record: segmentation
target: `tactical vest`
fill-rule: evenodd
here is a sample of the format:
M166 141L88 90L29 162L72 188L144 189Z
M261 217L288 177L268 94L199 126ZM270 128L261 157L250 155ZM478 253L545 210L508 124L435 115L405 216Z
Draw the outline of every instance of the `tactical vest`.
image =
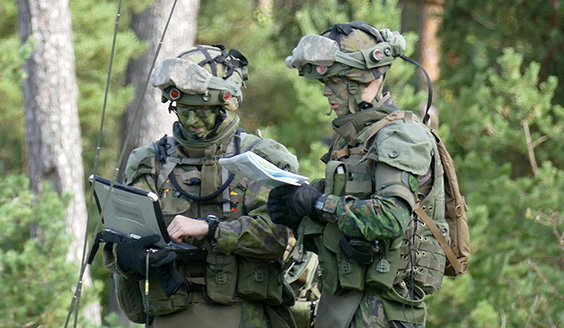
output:
M267 155L274 150L267 144L261 148L262 139L257 136L238 131L227 144L219 147L215 145L204 149L183 149L190 153L190 157L180 155L175 138L165 136L158 142L136 149L132 156L139 161L135 171L128 173L128 184L142 176L156 177L152 183L161 200L160 204L167 225L179 214L191 217L204 217L209 214L214 214L222 220L233 220L249 212L245 201L248 190L259 186L250 185L242 178L231 175L218 164L218 158L235 156L237 147L242 152L252 150L268 160L273 160ZM213 251L213 246L207 238L194 237L188 242L207 250L206 263L177 261L177 269L189 281L188 289L183 289L169 298L165 296L156 277L151 277L149 297L149 313L153 316L163 315L181 310L188 306L191 291L203 291L207 300L222 304L228 304L237 298L249 301L260 301L270 305L277 306L283 303L283 295L282 266L280 261L266 261L235 255L228 255ZM143 294L143 307L147 301ZM228 186L221 191L223 184Z
M405 287L406 283L413 277L416 286L428 294L441 287L446 258L442 249L430 231L420 219L413 215L406 234L394 240L380 240L376 243L360 240L350 240L341 232L336 224L330 223L323 225L308 219L300 228L306 237L311 235L314 239L323 273L323 288L332 294L338 294L347 289L361 291L367 288L378 289L401 302L402 296L397 293L395 285ZM340 137L330 151L331 160L327 161L325 181L317 181L317 186L327 194L342 196L348 195L366 200L376 193L376 170L379 162L365 157L367 152L377 145L371 141L376 136L370 132L379 121L364 128L357 136L358 145L349 146ZM438 226L448 239L448 226L444 217L444 189L442 176L443 172L440 160L436 160L437 149L433 141L432 157L433 161L428 173L420 177L416 202L422 202L422 207ZM367 251L356 254L350 250L350 245L364 247ZM404 124L401 119L396 124ZM425 295L419 295L421 301Z

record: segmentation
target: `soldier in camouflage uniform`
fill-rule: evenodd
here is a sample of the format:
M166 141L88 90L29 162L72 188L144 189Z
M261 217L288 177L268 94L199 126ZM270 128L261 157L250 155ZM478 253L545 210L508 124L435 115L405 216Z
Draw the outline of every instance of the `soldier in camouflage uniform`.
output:
M323 290L318 307L315 327L345 328L350 327L424 327L426 318L425 296L441 287L446 258L437 241L419 218L411 213L417 204L422 203L422 207L442 231L443 235L448 236L448 226L444 217L444 189L442 177L443 171L432 136L424 125L420 123L412 112L398 110L388 92L384 93L382 88L386 73L396 58L402 56L406 46L404 38L398 33L386 29L378 30L363 21L335 25L320 35L308 35L302 38L286 61L287 66L298 70L301 76L323 82L323 92L337 116L332 125L337 137L329 152L321 158L327 164L325 178L297 187L289 185L273 189L269 194L268 207L272 221L289 226L303 236L305 246L318 254L322 275Z
M133 322L146 322L147 311L154 327L296 327L288 307L294 301L291 289L284 284L281 259L288 241L288 231L286 227L274 224L268 217L265 204L268 191L241 177L229 173L219 165L218 159L232 156L245 151L252 151L283 169L295 172L298 167L297 159L280 143L238 130L239 117L235 114L242 101L242 89L247 78L247 59L236 50L227 51L223 46L196 45L175 58L166 59L153 70L150 83L162 90L163 102L170 102L169 111L174 112L178 118L173 127L173 135L134 150L129 157L126 170L126 184L154 192L159 195L159 201L171 238L176 241L184 241L207 251L206 256L198 258L163 248L150 254L149 287L148 301L144 293L144 280L146 251L155 241L154 236L144 237L135 242L119 245L114 251L106 249L104 253L107 266L112 270L119 303L126 314Z

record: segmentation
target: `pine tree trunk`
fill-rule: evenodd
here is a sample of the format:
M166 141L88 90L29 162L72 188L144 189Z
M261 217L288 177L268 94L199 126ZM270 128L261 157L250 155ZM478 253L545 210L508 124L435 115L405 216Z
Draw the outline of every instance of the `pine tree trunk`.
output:
M131 130L123 161L120 167L120 177L123 177L125 164L129 153L135 148L161 138L165 134L172 135L172 124L176 119L176 115L168 113L168 106L162 103L160 90L148 84L145 94L141 95L144 86L149 75L154 56L172 7L174 1L162 0L156 0L152 6L140 13L134 14L132 20L132 27L139 39L148 42L148 50L141 56L131 61L128 68L127 79L136 89L136 99L128 108L122 121L123 125L123 142L127 132ZM167 58L175 57L194 44L197 26L197 18L200 0L178 0L162 45L156 64ZM136 109L136 105L138 97L143 97L138 116L133 124Z
M70 194L72 197L65 214L66 231L73 237L66 260L77 263L75 272L79 272L85 235L87 214L84 195L84 177L82 159L81 132L79 122L77 106L78 88L76 79L74 49L72 38L71 18L68 0L18 0L19 31L22 43L31 37L35 42L35 47L30 59L23 66L28 77L23 82L24 105L26 132L26 152L32 191L39 193L43 191L45 182L50 182L59 194ZM99 324L101 323L100 304L94 304L85 309L87 316ZM84 278L85 288L92 283L88 271Z
M422 4L420 8L421 12L420 45L420 49L421 63L429 75L433 85L434 96L438 95L438 84L434 82L438 81L440 74L441 50L441 41L438 36L438 32L441 26L444 9L444 0L434 0ZM438 129L439 123L439 113L437 107L433 106L429 110L431 128ZM423 75L420 75L421 86L425 87L427 83ZM425 113L421 113L422 118Z
M444 10L444 0L435 0L430 2L426 2L421 5L421 23L420 42L421 64L427 71L432 81L434 82L438 80L440 73L441 51L440 53L441 42L437 34L442 24L442 17Z

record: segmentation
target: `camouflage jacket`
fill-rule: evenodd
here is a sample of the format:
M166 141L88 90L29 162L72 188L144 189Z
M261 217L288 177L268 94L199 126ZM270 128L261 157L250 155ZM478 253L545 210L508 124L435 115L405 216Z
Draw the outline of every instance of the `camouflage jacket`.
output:
M157 158L158 141L133 150L128 161L126 171L126 183L152 190L158 194L167 226L171 222L175 215L179 214L195 218L202 218L211 213L220 217L219 236L214 245L214 250L226 254L235 254L265 260L279 259L285 250L287 241L287 233L286 229L271 222L267 216L266 205L267 190L255 183L250 182L241 177L236 176L224 193L210 200L199 202L188 199L177 191L163 172L167 168L166 164ZM166 138L167 158L176 163L168 166L169 173L175 175L181 187L190 194L197 196L203 196L217 190L227 178L228 172L217 165L217 158L234 156L235 132L226 138L216 138L210 142L194 142L196 147L190 149L178 144L173 137ZM271 139L264 139L243 132L240 137L240 152L250 150L281 168L296 172L298 167L297 159L281 144ZM211 167L211 174L204 173L204 167ZM187 243L200 244L197 240L187 239Z
M431 167L433 144L425 128L421 124L414 122L410 123L398 122L386 127L368 142L366 154L348 154L348 162L367 162L368 171L358 172L348 172L349 179L344 195L328 195L323 208L323 216L326 221L335 223L345 235L370 240L392 240L402 236L405 232L411 217L411 213L422 185L429 181L420 179L426 175ZM374 108L340 118L333 121L333 127L338 135L338 140L329 153L324 156L324 160L335 159L336 148L343 149L352 149L363 145L372 125L397 109L388 94ZM389 192L382 192L387 186L380 181L385 171L380 172L378 166L385 166L405 173L399 177L399 181L389 181L389 184L403 184L406 188Z

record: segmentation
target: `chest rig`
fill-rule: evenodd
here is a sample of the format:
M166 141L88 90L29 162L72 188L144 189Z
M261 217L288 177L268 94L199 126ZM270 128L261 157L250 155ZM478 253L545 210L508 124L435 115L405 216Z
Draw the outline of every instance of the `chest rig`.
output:
M239 129L229 141L223 145L213 144L205 148L184 150L179 148L176 140L172 137L164 137L154 144L156 152L156 187L162 199L163 213L168 224L176 214L185 214L195 217L202 217L208 214L214 214L223 219L233 219L245 213L243 201L246 185L244 181L220 166L217 160L221 158L234 156L241 152L241 138L248 136ZM249 149L261 140L257 137Z
M366 242L352 240L345 237L334 223L327 224L323 230L320 238L316 238L316 245L320 252L320 260L326 271L337 270L336 274L323 275L332 281L324 281L324 286L329 287L329 292L338 293L342 288L361 290L367 287L375 288L395 294L395 286L405 286L405 281L412 277L415 284L422 292L431 293L441 287L445 262L444 252L425 223L414 214L405 235L394 240L382 240L366 247ZM336 140L330 152L322 158L327 163L324 192L340 196L352 196L362 199L367 199L377 192L376 173L380 164L367 155L376 145L372 140L381 129L391 123L401 119L409 123L417 119L409 112L394 111L373 124L369 124L356 135L354 142L340 138ZM411 207L420 207L428 214L443 233L448 235L448 226L444 218L444 189L442 177L443 171L440 161L435 160L436 148L434 146L431 167L427 173L417 178L419 186ZM404 198L414 197L406 194ZM396 190L399 195L403 192Z

